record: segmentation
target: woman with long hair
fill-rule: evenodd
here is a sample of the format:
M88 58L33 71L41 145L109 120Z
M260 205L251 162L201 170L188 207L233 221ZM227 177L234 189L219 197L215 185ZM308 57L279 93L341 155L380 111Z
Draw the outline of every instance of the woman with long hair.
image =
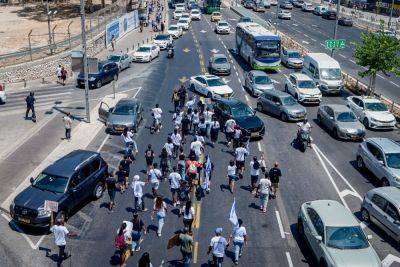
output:
M194 222L195 216L195 211L191 200L187 200L189 201L186 201L185 208L183 214L183 222L185 228L186 226L191 234L192 230L192 226Z
M145 252L141 257L138 262L138 267L153 267L153 265L151 263L149 253Z
M166 216L167 208L166 204L161 196L157 196L155 199L154 203L153 212L151 216L152 221L154 217L154 215L157 215L158 227L157 232L157 236L160 237L161 237L162 229L164 225L164 220Z

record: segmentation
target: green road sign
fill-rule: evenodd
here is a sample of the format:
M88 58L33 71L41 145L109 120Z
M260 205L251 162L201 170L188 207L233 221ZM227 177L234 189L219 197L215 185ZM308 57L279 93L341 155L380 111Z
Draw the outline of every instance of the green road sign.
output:
M345 40L343 39L339 39L333 40L335 39L325 40L325 47L328 49L341 49L345 48Z

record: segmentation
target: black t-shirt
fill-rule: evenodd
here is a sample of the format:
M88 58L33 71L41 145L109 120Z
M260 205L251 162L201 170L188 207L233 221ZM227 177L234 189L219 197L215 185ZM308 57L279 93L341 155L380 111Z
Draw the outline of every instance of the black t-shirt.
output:
M125 180L126 172L122 170L120 170L116 172L117 178L118 176L118 181L123 181Z
M135 231L141 231L143 228L144 224L142 220L140 219L137 221L133 221L133 223L132 230Z
M190 120L188 118L184 118L182 121L182 129L184 130L188 130L190 125Z
M271 168L269 172L269 176L270 176L271 183L279 183L279 179L281 176L281 170L279 168L273 167L275 168Z
M145 156L146 160L153 160L154 158L154 154L153 150L149 149L148 148L145 152Z
M125 171L128 172L130 171L130 167L131 161L127 160L122 160L121 159L120 164Z
M116 184L117 182L115 178L113 177L109 177L105 180L107 187L107 189L111 191L114 190L116 190Z

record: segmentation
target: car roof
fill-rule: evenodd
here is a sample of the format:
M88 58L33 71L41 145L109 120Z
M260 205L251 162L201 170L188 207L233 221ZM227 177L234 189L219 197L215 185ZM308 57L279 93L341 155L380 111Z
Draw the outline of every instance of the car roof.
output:
M96 157L101 154L96 152L85 150L75 150L61 158L56 161L45 169L44 168L43 173L44 173L56 176L64 177L68 178L72 176L79 167L86 161L92 158Z
M312 77L311 79L308 75L301 73L292 73L289 75L296 77L297 80L311 80L312 82Z
M382 102L378 99L374 97L362 96L356 96L359 98L363 101L367 103L380 103Z
M226 55L219 53L215 53L217 54L213 54L212 57L215 58L227 58Z
M144 44L139 47L148 47L150 48L155 45L152 44Z
M389 187L383 187L375 188L369 191L368 194L369 195L374 194L372 193L377 193L383 197L388 200L393 204L398 207L400 207L400 189L397 188L392 186L387 186Z
M338 112L347 112L351 110L345 105L339 104L324 104L326 105L321 105L321 107L324 106L330 107L335 113Z
M400 144L391 139L387 138L378 137L374 137L372 138L367 138L366 141L373 143L380 147L384 152L385 154L388 153L400 153Z
M272 89L270 90L266 90L265 93L267 93L267 94L281 98L282 97L287 97L291 95L287 93L279 90Z
M206 74L204 75L198 75L198 76L203 78L207 80L210 79L221 78L215 75L210 74Z
M121 99L117 102L116 106L121 105L129 105L138 104L139 102L138 100L131 98L123 98Z
M317 212L324 224L324 226L339 226L337 227L344 226L359 226L359 224L352 213L348 209L338 202L334 200L314 200L316 201L306 202L307 205L312 208Z

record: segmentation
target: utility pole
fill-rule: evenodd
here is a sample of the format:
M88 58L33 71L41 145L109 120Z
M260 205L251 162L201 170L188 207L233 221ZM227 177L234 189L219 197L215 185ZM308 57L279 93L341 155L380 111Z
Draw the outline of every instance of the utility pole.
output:
M392 0L390 11L390 15L388 25L388 29L391 30L391 24L393 13L394 4L394 0Z
M52 42L51 29L51 13L49 9L49 0L47 0L46 8L47 14L48 29L49 41L48 41L49 43L50 53L53 54Z
M85 83L85 97L86 119L89 124L90 122L90 118L89 97L89 91L88 70L87 50L86 43L86 39L85 12L85 4L84 0L80 0L80 4L81 22L81 30L82 42L83 62L84 79Z
M280 7L279 5L280 5L279 1L278 1L276 6L276 10L275 25L275 34L277 34L278 28L278 19L279 21L278 15Z
M333 39L336 40L337 37L338 23L340 8L340 0L337 0L336 15L335 25L334 30L334 35ZM331 52L331 57L333 57L334 51L334 49L332 49Z

